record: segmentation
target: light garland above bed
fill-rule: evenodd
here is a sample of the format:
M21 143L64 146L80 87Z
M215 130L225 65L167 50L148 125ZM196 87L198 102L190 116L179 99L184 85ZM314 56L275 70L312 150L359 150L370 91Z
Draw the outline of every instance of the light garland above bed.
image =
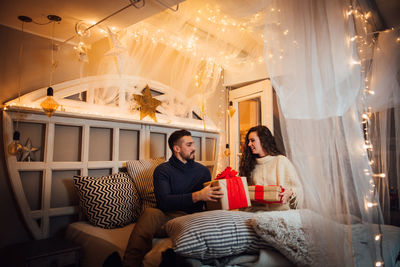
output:
M134 99L134 95L141 95L142 91L148 86L155 96L151 98L161 102L161 105L157 107L156 119L157 125L176 127L181 127L202 130L218 131L217 126L203 111L201 106L195 104L201 102L196 100L196 96L189 99L180 96L178 91L157 81L150 81L140 77L127 75L101 75L97 76L92 76L60 83L53 86L54 92L54 97L61 106L56 113L61 115L72 116L99 117L107 119L125 120L135 122L139 122L143 121L149 124L154 124L152 117L142 117L140 107ZM42 109L40 105L47 97L46 88L41 88L4 104L4 110L13 109L25 109L32 111L40 112Z

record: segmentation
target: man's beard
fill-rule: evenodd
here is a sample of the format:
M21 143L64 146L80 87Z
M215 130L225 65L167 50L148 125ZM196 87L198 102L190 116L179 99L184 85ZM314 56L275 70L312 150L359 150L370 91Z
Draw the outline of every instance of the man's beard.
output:
M187 155L180 153L180 155L184 160L189 161L194 161L195 157L195 151L192 151L191 153Z

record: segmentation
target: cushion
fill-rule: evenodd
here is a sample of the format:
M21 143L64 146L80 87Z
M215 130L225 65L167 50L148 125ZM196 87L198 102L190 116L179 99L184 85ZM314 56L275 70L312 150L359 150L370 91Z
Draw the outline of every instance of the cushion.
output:
M166 160L163 158L158 158L154 159L137 160L127 161L127 170L135 185L139 195L142 201L142 211L148 207L156 207L156 200L154 192L153 175L154 171L157 166Z
M250 224L250 220L254 214L248 212L236 211L214 210L186 215L170 220L166 225L166 230L173 242L173 248L176 253L186 257L191 257L199 259L212 259L245 253L257 253L260 248L267 247L266 243L256 234Z
M140 214L140 207L141 205L139 196L134 186L131 178L125 173L120 173L112 175L99 177L77 176L73 177L75 188L77 189L80 201L80 208L84 213L90 223L96 226L108 229L110 229L124 226L137 220Z

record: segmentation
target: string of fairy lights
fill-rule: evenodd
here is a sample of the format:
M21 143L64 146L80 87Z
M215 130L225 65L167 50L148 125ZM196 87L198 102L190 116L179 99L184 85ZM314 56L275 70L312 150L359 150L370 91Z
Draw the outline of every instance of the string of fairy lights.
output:
M382 31L374 31L373 24L371 20L371 11L366 12L362 12L360 6L356 5L354 6L350 6L348 11L346 13L348 17L352 16L356 30L356 34L350 38L350 41L356 43L360 60L359 62L355 62L355 64L360 64L362 69L362 74L364 78L364 88L362 96L363 111L361 115L361 119L364 137L364 142L363 147L367 154L370 167L372 168L364 169L364 173L369 180L371 197L367 199L366 208L369 209L377 208L380 215L380 206L378 202L379 198L375 180L375 178L379 184L379 179L385 179L387 175L383 172L374 173L374 169L378 170L377 168L373 168L376 163L374 159L373 146L371 139L371 118L373 115L372 108L365 104L367 99L375 94L374 88L371 88L371 75L372 59L375 51L379 51L380 48L376 46L377 36ZM378 229L378 233L374 234L374 239L379 247L379 254L375 262L375 267L384 266L383 251L383 246L382 242L383 236L381 225L381 221L379 218ZM400 37L398 37L395 42L400 43ZM397 30L393 28L385 31Z
M181 53L191 57L199 57L203 63L199 64L200 68L194 78L194 86L200 90L204 90L208 80L220 76L224 65L228 65L239 61L243 64L253 66L264 62L261 48L257 53L261 51L258 55L249 54L245 57L237 55L244 49L231 44L225 43L224 46L230 49L217 49L211 52L208 44L216 44L220 45L223 40L222 35L229 36L234 32L240 31L243 36L250 37L260 44L263 42L263 35L254 30L257 26L265 20L265 16L262 11L240 20L231 17L223 13L219 7L207 4L205 5L201 4L199 8L194 11L195 15L188 19L185 24L184 31L175 34L159 25L154 26L149 23L143 22L137 24L128 31L128 38L137 42L144 42L161 43L170 47ZM99 24L107 19L105 18L98 22L90 21L78 21L75 26L76 35L73 37L79 37L79 41L74 47L78 55L79 60L88 63L88 52L91 47L86 42L87 37L90 37L90 31L98 30L104 37L109 36L110 32L118 35L120 30L115 27L105 27ZM214 32L210 35L207 34L207 27L214 29ZM31 107L33 103L23 103L21 107ZM62 111L72 110L72 108L61 106ZM50 111L53 112L59 107L53 104ZM219 113L225 113L225 107L220 107ZM54 101L51 93L47 99ZM72 39L71 37L60 45ZM53 56L52 50L52 63L54 63ZM55 70L52 65L52 72ZM224 149L224 144L221 143Z

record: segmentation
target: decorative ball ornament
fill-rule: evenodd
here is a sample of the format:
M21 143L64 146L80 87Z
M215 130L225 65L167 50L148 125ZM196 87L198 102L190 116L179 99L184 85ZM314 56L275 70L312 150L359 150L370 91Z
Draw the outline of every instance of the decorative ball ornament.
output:
M231 118L232 118L236 111L237 110L233 107L233 103L231 100L229 103L228 113Z
M41 104L41 106L44 111L48 117L51 117L60 105L54 100L53 95L53 89L52 87L48 87L47 90L47 97Z
M11 155L15 155L19 154L22 150L23 146L20 143L20 133L17 131L16 130L13 134L13 142L8 145L8 153Z
M229 144L226 144L226 149L224 151L224 155L227 157L231 156L230 155L230 151Z
M156 114L156 110L157 106L161 105L161 101L158 100L152 97L150 89L148 85L146 85L144 92L140 95L134 94L134 99L138 104L140 107L140 119L141 121L144 117L149 116L156 122L157 122Z

